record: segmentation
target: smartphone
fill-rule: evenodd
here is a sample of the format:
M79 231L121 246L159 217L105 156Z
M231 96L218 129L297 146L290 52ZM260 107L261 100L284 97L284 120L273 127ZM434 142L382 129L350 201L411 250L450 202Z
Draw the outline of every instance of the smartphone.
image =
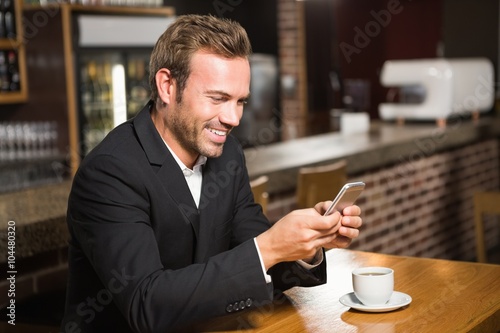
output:
M335 198L330 206L325 213L324 216L331 214L336 211L342 212L344 208L353 205L365 187L365 182L351 182L353 183L348 183L344 185Z

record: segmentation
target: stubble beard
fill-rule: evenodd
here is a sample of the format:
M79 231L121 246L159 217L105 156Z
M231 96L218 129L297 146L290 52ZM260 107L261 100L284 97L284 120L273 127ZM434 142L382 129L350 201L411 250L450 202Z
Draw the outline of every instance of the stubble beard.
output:
M187 116L189 114L189 110L185 109L184 105L181 103L177 105L178 110L175 115L171 116L168 122L171 124L171 130L175 135L180 145L191 152L211 158L219 157L223 151L223 144L214 143L205 138L203 134L204 134L205 129L209 128L210 124L209 122L200 126L198 122L195 122Z

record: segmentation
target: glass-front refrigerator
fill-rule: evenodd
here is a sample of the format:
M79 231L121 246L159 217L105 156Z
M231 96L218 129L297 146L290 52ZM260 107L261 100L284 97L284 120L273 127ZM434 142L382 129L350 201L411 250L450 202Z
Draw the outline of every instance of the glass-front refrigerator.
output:
M75 55L77 82L79 132L82 156L86 155L115 127L138 113L150 98L149 80L149 60L150 54L157 39L173 21L175 17L149 17L86 15L78 15L76 19L78 38Z

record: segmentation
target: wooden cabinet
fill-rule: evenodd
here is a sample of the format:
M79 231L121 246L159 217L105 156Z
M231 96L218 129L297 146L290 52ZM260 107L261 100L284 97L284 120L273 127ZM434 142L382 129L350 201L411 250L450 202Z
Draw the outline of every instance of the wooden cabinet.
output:
M25 42L23 36L22 13L22 0L0 0L0 15L0 104L9 104L25 102L28 98L25 53Z
M79 124L80 119L78 81L79 75L76 61L77 57L78 27L75 23L76 16L84 14L114 16L169 17L174 16L175 12L172 7L130 7L88 6L64 3L65 4L43 6L25 5L23 13L26 25L25 29L29 29L30 38L27 44L28 74L30 78L30 98L28 104L25 108L31 110L22 110L18 112L41 112L45 115L50 113L51 119L57 119L60 130L59 136L61 141L59 145L60 150L66 152L69 174L74 174L79 166L81 155L80 129Z

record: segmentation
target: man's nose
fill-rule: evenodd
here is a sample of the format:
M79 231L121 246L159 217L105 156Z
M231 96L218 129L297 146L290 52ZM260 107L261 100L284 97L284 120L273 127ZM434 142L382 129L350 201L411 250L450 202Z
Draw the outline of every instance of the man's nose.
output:
M234 127L238 126L241 118L242 117L243 107L239 105L231 103L228 103L227 107L224 110L220 115L219 118L220 122L230 126Z

